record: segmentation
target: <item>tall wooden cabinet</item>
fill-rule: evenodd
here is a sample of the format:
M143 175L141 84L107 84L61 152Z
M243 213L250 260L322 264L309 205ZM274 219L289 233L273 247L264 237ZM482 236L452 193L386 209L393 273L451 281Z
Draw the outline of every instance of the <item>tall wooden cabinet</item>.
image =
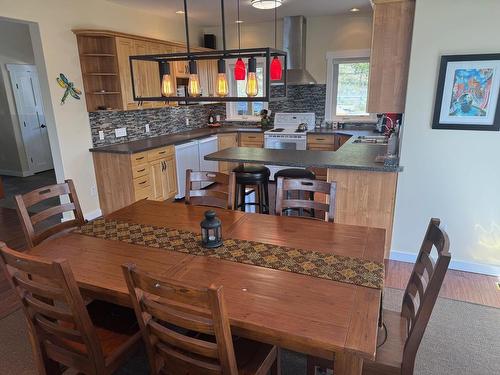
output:
M229 133L227 134L218 134L218 151L233 147L238 147L238 133ZM223 162L219 162L219 172L227 174L230 174L237 165L237 163Z
M374 11L373 18L373 27L370 63L370 72L367 111L371 113L404 113L410 54L415 4L415 0L371 0Z

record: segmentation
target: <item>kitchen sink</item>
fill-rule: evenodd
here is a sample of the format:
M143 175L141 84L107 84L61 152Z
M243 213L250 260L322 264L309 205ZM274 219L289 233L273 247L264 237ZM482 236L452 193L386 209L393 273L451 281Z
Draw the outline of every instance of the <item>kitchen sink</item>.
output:
M355 139L353 143L364 144L370 144L387 145L388 142L386 137L384 136L360 136Z

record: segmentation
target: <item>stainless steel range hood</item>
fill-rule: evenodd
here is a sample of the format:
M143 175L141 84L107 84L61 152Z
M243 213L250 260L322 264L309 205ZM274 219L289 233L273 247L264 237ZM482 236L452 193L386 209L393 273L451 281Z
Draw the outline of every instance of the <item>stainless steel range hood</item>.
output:
M288 68L287 73L287 84L314 84L317 82L310 73L306 70L306 27L307 29L306 18L303 16L288 16L283 18L283 49L287 54L287 64Z

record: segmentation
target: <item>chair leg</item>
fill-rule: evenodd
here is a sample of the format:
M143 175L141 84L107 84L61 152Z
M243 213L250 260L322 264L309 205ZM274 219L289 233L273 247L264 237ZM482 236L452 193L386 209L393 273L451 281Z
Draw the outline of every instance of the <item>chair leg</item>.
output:
M277 355L276 359L271 368L271 375L281 375L281 351L279 347L277 349Z
M246 207L246 196L245 192L246 190L246 186L244 185L239 185L240 191L240 205L241 205L240 209L241 211L245 211Z
M263 184L264 194L264 202L265 212L263 213L269 214L270 212L270 207L269 209L270 204L269 199L269 189L268 182L266 182Z

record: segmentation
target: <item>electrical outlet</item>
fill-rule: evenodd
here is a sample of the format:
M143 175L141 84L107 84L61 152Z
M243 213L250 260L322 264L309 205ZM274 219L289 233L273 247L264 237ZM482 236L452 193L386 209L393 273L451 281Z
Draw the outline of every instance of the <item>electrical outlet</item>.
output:
M98 135L99 133L99 140L104 140L104 133L103 131L99 131Z
M148 133L150 132L150 128L149 124L146 124L145 127L145 132Z
M97 190L96 186L92 185L94 186L91 186L90 191L91 196L97 196Z
M189 118L186 118L185 120L186 126L189 126Z
M115 135L118 139L118 137L123 137L127 136L127 131L125 127L121 127L123 128L119 128L115 129Z

